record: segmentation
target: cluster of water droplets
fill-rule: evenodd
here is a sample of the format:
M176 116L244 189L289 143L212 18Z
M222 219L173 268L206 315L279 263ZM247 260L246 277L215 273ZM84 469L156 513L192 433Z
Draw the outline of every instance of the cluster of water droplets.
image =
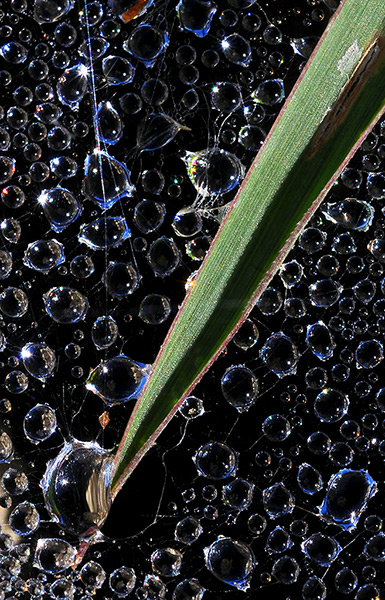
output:
M367 140L304 231L280 270L222 356L182 407L148 460L111 507L110 486L113 452L168 328L241 181L338 2L310 0L292 8L249 0L103 1L12 0L0 6L0 81L3 91L0 112L0 238L0 343L3 398L0 402L0 458L1 468L0 598L116 598L198 600L228 593L314 599L349 595L356 600L375 600L383 589L385 550L382 505L385 392L381 382L385 321L385 160L384 126L380 124Z

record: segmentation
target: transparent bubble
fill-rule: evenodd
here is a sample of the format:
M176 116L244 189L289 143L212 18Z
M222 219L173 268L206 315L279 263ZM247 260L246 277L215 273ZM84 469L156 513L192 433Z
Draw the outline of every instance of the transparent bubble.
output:
M174 548L160 548L153 552L151 556L151 562L152 568L155 573L164 577L173 577L179 574L182 564L183 554Z
M29 303L28 304L28 299L24 291L18 288L12 287L7 287L1 292L0 297L0 309L3 314L9 317L16 318L20 318L27 312Z
M179 408L179 412L185 419L189 420L194 419L203 415L205 411L204 410L204 406L202 400L194 396L188 396L183 402Z
M100 527L107 517L111 502L109 489L112 454L103 449L95 442L82 442L75 440L66 443L56 458L48 462L46 470L40 484L42 489L46 508L53 519L65 530L76 535L86 536Z
M309 463L304 463L300 465L298 471L297 480L298 484L303 492L307 494L312 495L321 490L323 486L323 482L322 477L318 470L312 467Z
M323 581L317 577L310 577L305 583L302 588L302 600L324 600L327 595L327 589Z
M141 175L141 184L144 191L148 193L157 195L161 193L164 188L165 179L161 172L156 169L152 169L148 170L144 170Z
M52 597L58 600L73 600L75 592L75 587L73 583L67 579L60 578L56 580L50 587L50 593Z
M343 288L339 283L331 279L324 279L320 280L309 286L309 295L311 303L315 306L320 307L329 307L336 303L339 299Z
M272 574L279 582L283 584L288 585L295 583L299 577L300 571L299 565L295 559L288 556L284 556L276 561L273 566L272 570Z
M189 545L197 540L202 533L203 529L199 521L192 516L188 516L183 519L177 523L175 530L175 539L181 543Z
M254 535L258 536L262 534L265 530L267 526L267 521L265 517L261 515L257 514L254 514L249 517L248 522L248 528L250 532Z
M16 495L20 495L24 493L28 488L28 479L25 473L18 469L14 468L10 468L5 471L2 477L1 482L3 487L11 496Z
M181 237L191 237L195 235L201 231L203 226L203 221L201 216L199 212L195 210L189 208L180 210L175 216L173 221L172 226L176 234Z
M150 294L145 297L141 303L139 309L139 316L146 324L156 325L164 322L169 316L171 312L171 307L168 298L162 295L156 294Z
M222 393L225 399L240 412L247 411L257 398L258 392L258 381L251 370L242 366L233 366L227 369L221 380L221 387Z
M341 550L340 545L331 537L320 533L316 533L309 537L301 546L303 551L309 559L322 566L329 566L337 557Z
M137 288L139 284L139 276L134 266L130 263L110 263L103 277L103 282L109 294L114 297L121 298L131 295Z
M138 397L144 385L149 373L150 366L132 360L125 355L121 354L106 361L102 361L94 370L92 370L87 381L87 388L101 398L107 404L114 404L124 402Z
M9 392L15 394L20 394L27 390L29 383L28 378L22 371L15 370L8 373L4 381L5 387Z
M19 241L21 234L21 229L20 222L16 219L12 218L8 218L3 220L0 224L0 230L2 235L4 239L11 243L15 244Z
M353 198L346 198L345 200L341 200L338 202L326 204L326 210L323 211L326 217L333 222L352 230L367 231L372 223L374 215L374 208L369 203Z
M102 316L97 318L92 327L91 332L91 338L97 349L102 349L107 348L114 344L117 338L118 334L118 327L116 321L110 316Z
M52 538L42 538L38 540L36 549L34 562L35 566L46 573L50 573L55 575L64 571L73 566L76 556L76 549L64 540Z
M66 228L77 219L81 212L81 207L74 195L67 189L60 187L55 187L57 188L46 189L42 191L38 198L38 202L43 208L44 213L48 220L52 229L56 232L60 232Z
M291 298L287 298L284 303L284 309L285 313L288 318L299 319L306 315L306 307L304 301L300 298L293 297Z
M40 522L40 516L34 504L26 501L26 502L21 503L14 508L9 516L9 525L14 533L22 536L29 535L38 529Z
M12 158L5 156L0 156L0 184L4 184L12 178L15 172L16 168L16 161Z
M218 539L205 549L205 561L207 569L217 578L222 581L241 590L245 591L249 588L251 576L255 566L255 560L254 555L250 547L243 542L232 539L228 537L218 537Z
M280 103L284 100L285 96L284 85L282 79L269 79L271 80L266 80L259 84L256 90L252 94L252 98L259 103L269 106L273 106Z
M281 481L268 488L263 491L263 501L264 507L269 516L273 519L289 514L293 511L295 504L295 500L292 494Z
M87 68L83 63L79 63L71 68L67 68L59 79L56 88L58 97L61 103L70 107L76 107L87 92L88 88L88 79Z
M359 367L366 369L371 369L377 367L384 357L383 346L377 339L360 342L358 346L355 355L356 359Z
M55 411L47 404L38 404L30 409L24 418L23 425L24 432L28 440L35 444L37 444L49 438L56 431L57 423Z
M233 189L240 183L244 176L244 167L238 158L233 154L221 149L210 148L199 153L187 152L184 160L189 178L192 183L198 192L203 196L214 194L219 196ZM219 197L216 200L216 206L220 206L227 201Z
M222 488L222 499L225 504L236 510L241 511L247 509L250 505L253 499L254 489L254 485L245 479L237 478Z
M356 588L358 583L358 579L355 573L348 567L345 567L336 574L335 579L335 587L338 592L344 594L349 594Z
M368 279L364 279L357 282L353 288L353 292L356 299L365 304L368 304L374 298L376 291L376 283Z
M198 470L204 477L217 480L227 478L236 474L238 463L238 456L236 452L226 444L214 441L203 445L198 450L194 458L195 463Z
M0 279L4 279L7 278L10 273L12 269L13 262L11 253L5 250L0 250Z
M385 559L385 534L381 532L376 535L372 537L366 542L364 550L364 554L369 558L377 562L383 562Z
M65 156L59 156L51 159L50 164L50 169L52 173L61 179L68 179L72 177L76 174L78 167L77 163L69 157Z
M264 130L259 127L255 125L248 125L243 127L239 130L238 139L239 143L246 149L254 152L258 152L264 141L266 134Z
M79 575L82 582L88 590L94 590L102 586L106 578L106 574L102 566L98 563L94 561L88 561L81 569Z
M379 588L373 584L366 584L360 587L359 587L355 595L354 600L377 600L379 597Z
M94 150L94 152L87 157L84 168L85 174L84 191L86 195L95 200L100 207L104 209L108 209L118 200L124 196L128 196L132 195L133 187L130 182L130 172L125 165L121 163L104 151L98 150Z
M164 204L148 200L143 200L135 206L134 217L134 221L137 228L143 233L149 233L158 229L163 223L166 212Z
M107 217L101 217L98 219L87 224L83 224L80 229L78 237L79 242L86 244L89 247L95 250L103 250L109 248L118 246L131 235L130 229L128 227L124 217L115 217L109 216Z
M233 34L226 37L221 41L221 47L226 58L230 62L237 65L246 66L250 63L251 59L252 53L251 47L249 43L245 38L238 34Z
M267 439L274 442L279 442L284 440L290 435L291 431L291 427L289 422L284 416L277 414L273 414L265 419L262 425L262 430Z
M198 37L205 37L209 32L213 16L217 10L217 7L215 3L211 1L197 0L180 0L180 1L176 8L177 13L181 24L183 28L194 33Z
M91 258L85 255L78 255L71 261L70 266L71 273L78 279L85 279L89 277L94 273L95 269L94 264Z
M75 289L68 287L58 287L52 288L46 293L42 295L45 305L45 309L48 315L57 323L64 324L74 323L85 317L89 306L87 298Z
M271 553L275 554L283 552L289 549L293 544L290 539L289 535L284 528L278 526L270 532L266 542L266 548L268 553L271 554Z
M281 332L278 332L271 335L264 344L260 352L260 356L266 367L280 377L291 374L295 371L298 361L298 352L297 348L290 338Z
M181 256L179 249L173 239L162 236L153 242L150 247L149 251L147 255L147 259L156 277L165 277L171 274L180 264Z
M56 365L56 360L54 351L46 344L42 342L38 343L28 343L21 349L21 355L24 366L28 373L34 377L43 381L47 378L53 376Z
M135 573L133 569L123 566L114 570L111 574L109 578L109 585L111 590L119 597L126 597L134 589L136 581L136 577Z
M269 315L276 314L280 309L282 305L282 297L279 291L272 287L267 287L262 293L258 299L256 305L261 312L265 315Z
M377 485L367 471L362 470L356 471L348 469L343 469L331 478L328 485L328 489L323 503L320 509L320 514L325 520L333 522L348 530L355 528L362 513L366 508L367 504L370 499L377 491Z
M142 24L135 28L127 40L123 45L124 49L132 54L137 59L142 62L148 67L152 66L158 57L164 52L168 42L167 35L154 26L147 24Z
M197 579L186 579L179 583L178 583L174 590L172 597L172 600L202 600L205 590L201 585Z
M109 85L121 85L129 83L133 80L135 73L135 69L131 63L125 58L118 56L108 56L102 60L102 69Z

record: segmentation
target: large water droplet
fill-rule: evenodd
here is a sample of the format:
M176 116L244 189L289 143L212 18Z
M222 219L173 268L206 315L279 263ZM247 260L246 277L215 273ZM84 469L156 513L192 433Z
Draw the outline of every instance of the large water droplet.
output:
M55 22L59 20L68 13L70 9L74 6L73 0L35 0L34 5L34 16L38 23L43 24L51 23Z
M255 559L251 548L243 542L232 539L228 537L220 537L205 550L205 561L207 569L217 578L225 583L245 591L249 588L251 576L255 566Z
M53 376L56 364L56 359L54 351L45 343L42 342L38 343L28 343L22 348L21 355L24 366L28 373L34 377L43 381L47 378Z
M322 360L327 360L332 357L334 349L336 345L328 328L322 321L318 321L318 322L307 326L306 342L311 351L319 358Z
M85 172L84 191L89 197L93 199L104 209L110 208L116 201L124 196L130 196L134 188L130 182L130 172L125 165L121 163L104 151L96 150L87 157L84 168Z
M214 148L208 149L197 153L187 152L184 160L189 178L196 189L202 196L213 195L219 195L215 202L215 206L220 206L228 201L220 196L235 188L244 177L244 167L238 158L234 155L224 150Z
M289 514L293 511L295 504L294 497L282 482L279 482L268 488L263 491L263 504L270 517L273 519Z
M326 204L326 210L323 211L326 217L331 221L339 224L348 229L363 231L367 231L372 223L374 215L374 208L367 202L361 201L354 198L347 198L338 202Z
M341 550L340 545L331 537L320 533L316 533L309 537L302 545L302 549L308 558L322 566L329 566L337 557Z
M85 317L88 309L88 300L81 293L74 289L69 287L55 287L57 288L52 288L45 294L43 296L46 311L51 318L57 323L64 324L74 323Z
M194 458L196 466L199 471L203 476L213 479L225 479L235 474L238 463L238 455L226 444L214 441L203 445L198 450Z
M291 374L295 371L298 361L298 352L297 348L290 338L281 332L271 334L260 351L260 357L267 367L270 370L280 377Z
M101 141L107 144L111 144L112 145L118 142L122 134L123 125L118 112L113 107L109 101L104 101L99 104L96 116L100 130Z
M113 457L111 453L103 449L95 442L82 442L74 440L65 444L58 456L49 462L41 482L46 508L51 516L65 530L75 535L88 536L102 525L107 517L110 505L110 475Z
M45 273L59 265L65 260L64 252L64 248L62 244L53 238L52 240L38 240L29 244L24 254L23 263L30 268Z
M78 238L80 243L81 241L94 250L102 250L108 248L119 246L126 238L130 237L131 233L127 225L125 218L121 217L101 217L101 218L81 226Z
M349 530L355 528L362 513L366 508L367 504L370 499L377 491L377 485L367 471L361 470L357 470L343 469L331 478L329 482L327 492L323 503L319 510L322 517L339 525L343 528Z
M65 105L72 107L76 107L87 92L88 86L87 68L84 64L80 63L73 67L67 68L59 79L57 86L57 93L60 101Z
M32 443L37 444L49 438L56 430L57 423L55 411L48 405L44 404L38 404L30 409L26 415L23 422L23 427L25 435Z
M46 189L42 191L38 198L38 202L43 208L44 213L48 220L52 229L56 232L62 231L75 221L81 212L81 207L74 195L67 189L60 187L55 187L57 188Z
M176 8L180 22L183 28L194 33L197 37L205 37L208 33L210 29L212 19L217 9L217 5L209 0L180 0Z
M87 381L87 389L98 395L105 402L112 405L118 403L124 402L138 397L144 385L149 373L150 366L134 361L122 354L101 363L91 372Z
M74 547L64 540L52 538L43 538L38 541L35 554L34 564L41 570L55 575L64 571L74 565L76 554Z

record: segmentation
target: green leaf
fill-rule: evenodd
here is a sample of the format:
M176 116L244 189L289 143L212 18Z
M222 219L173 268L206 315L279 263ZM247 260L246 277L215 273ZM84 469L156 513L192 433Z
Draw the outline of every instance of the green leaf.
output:
M283 261L298 235L354 152L384 110L385 98L385 45L383 34L385 19L385 3L381 0L345 0L332 19L255 160L217 235L192 287L178 313L153 366L149 379L133 411L115 459L112 492L114 497L144 454L154 442L174 413L227 343Z

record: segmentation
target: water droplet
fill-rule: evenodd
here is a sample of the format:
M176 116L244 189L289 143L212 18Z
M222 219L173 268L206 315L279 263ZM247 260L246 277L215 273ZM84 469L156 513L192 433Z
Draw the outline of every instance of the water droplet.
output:
M135 573L133 569L123 566L114 570L111 574L109 578L109 585L111 590L119 597L125 597L134 589L136 581L136 577Z
M226 444L214 441L203 445L198 450L194 458L195 463L198 470L203 476L212 479L224 479L229 477L235 475L238 464L238 455Z
M152 269L157 277L165 277L169 275L179 266L181 258L180 251L174 240L163 236L154 241L151 245L147 255L147 259Z
M40 516L33 503L27 502L21 503L14 508L9 516L9 525L13 532L18 535L25 536L29 535L38 529L40 522Z
M293 544L290 539L290 537L284 528L279 526L274 529L270 533L267 539L266 546L268 553L273 553L275 554L283 552L289 549Z
M282 102L285 97L284 85L282 79L269 79L271 80L266 80L259 84L259 85L252 95L255 101L264 105L273 106Z
M234 64L238 65L245 66L249 65L252 56L252 52L251 47L249 43L245 38L238 34L233 34L226 37L221 41L221 46L224 55L228 61Z
M266 367L280 377L291 374L295 371L298 361L298 352L297 348L290 338L281 332L278 332L271 335L264 344L260 352L260 356Z
M307 580L303 586L302 591L302 600L324 600L327 595L327 589L323 581L317 577L312 577Z
M12 269L13 262L11 253L5 250L0 250L0 279L4 279L7 278L10 273Z
M55 575L64 571L72 566L75 562L76 554L74 547L64 540L52 538L43 538L38 541L36 549L34 563L36 567L45 572L50 573Z
M104 151L96 150L86 158L84 169L85 173L84 190L85 194L96 201L101 208L106 209L110 208L115 202L124 196L131 196L133 189L134 189L130 182L130 172L125 165L121 163Z
M295 504L294 497L282 482L279 482L268 488L263 491L263 504L270 517L273 519L289 514L293 511Z
M321 421L329 422L335 422L340 420L347 413L349 405L349 399L343 392L330 388L325 388L317 397L314 404L314 411L316 415Z
M331 478L328 485L328 489L323 503L320 509L320 515L327 520L335 523L348 530L353 529L357 524L362 513L366 508L367 504L370 499L377 491L377 485L368 472L363 470L357 471L347 469L343 469Z
M65 258L64 253L64 247L61 243L54 239L50 240L38 240L29 244L24 254L23 263L30 268L47 274L52 269L64 262Z
M143 233L150 233L158 229L163 223L166 212L164 204L148 200L143 200L135 206L134 217L135 226Z
M196 541L203 532L203 528L199 522L193 516L188 516L183 519L177 523L175 530L175 539L181 543L189 545Z
M150 67L154 64L156 60L164 51L168 43L167 35L155 27L148 24L143 24L135 28L128 39L123 45L124 49L132 54L137 59L145 64L145 66Z
M184 400L179 409L179 413L187 420L198 418L204 414L204 406L202 400L193 396L189 396Z
M150 151L160 149L172 141L175 137L180 129L184 128L173 119L164 114L149 113L139 124L137 130L137 136L136 140L138 148L143 151Z
M310 56L319 40L319 37L313 36L307 36L305 37L292 39L290 43L295 53L301 56L307 60Z
M57 86L57 91L58 97L62 104L72 107L77 107L79 103L83 98L87 91L88 87L87 67L83 63L79 63L71 68L67 68L59 79Z
M14 468L10 468L5 471L1 480L2 485L6 492L12 496L14 495L17 496L22 494L27 491L29 482L27 477L25 473L19 469Z
M347 198L338 202L326 204L326 210L323 211L326 217L333 222L339 224L348 229L363 231L367 231L372 223L374 215L374 208L367 202L361 201L354 198Z
M316 533L309 537L301 546L303 551L307 557L322 566L329 566L337 557L341 550L340 546L332 537L318 533Z
M100 130L101 139L104 143L113 145L118 142L122 134L123 125L118 112L113 107L109 101L103 101L98 106L96 116Z
M117 338L118 334L118 327L115 320L110 316L102 316L97 318L92 327L91 332L91 336L94 343L97 349L104 349L109 347L114 344Z
M104 570L100 564L94 561L88 561L81 569L79 575L82 582L88 590L95 590L95 588L100 588L103 584L106 578L106 574Z
M366 369L371 369L377 367L384 357L383 349L383 345L379 341L374 339L361 342L358 346L355 355L356 359L359 367Z
M106 403L111 405L133 399L138 397L144 385L149 373L150 366L132 360L125 355L121 354L106 361L102 361L94 370L92 370L87 381L87 388L101 398Z
M228 537L220 537L205 550L205 561L207 569L217 578L222 581L243 591L245 591L249 588L251 576L255 566L255 559L251 548L243 542L234 540Z
M340 284L331 279L323 279L316 282L309 286L309 295L311 303L315 306L320 307L329 307L336 303L339 299L343 288Z
M210 148L199 153L187 152L184 161L186 165L188 175L193 185L202 196L212 195L218 195L214 202L216 207L223 205L227 201L219 196L235 188L244 177L244 168L242 164L236 156L224 150ZM210 207L212 206L210 201Z
M254 403L258 394L258 381L251 370L242 366L233 366L227 369L221 380L221 385L222 393L225 399L240 412L247 411Z
M336 345L332 336L327 326L321 321L307 326L306 342L310 350L319 358L324 361L332 357L334 349Z
M51 23L55 22L59 20L70 11L74 4L73 0L34 0L34 16L38 23L43 24Z
M272 574L279 582L283 584L288 585L295 583L299 577L300 571L299 565L295 559L288 556L284 556L276 561L273 566L272 570Z
M102 280L109 294L114 297L121 298L131 295L137 288L139 284L139 276L134 266L130 263L110 263L107 268Z
M42 191L38 199L39 204L43 207L43 211L49 222L51 227L54 231L59 232L66 228L77 219L81 212L81 206L70 191L61 187L48 189Z
M49 377L53 376L56 365L56 360L54 351L46 344L41 342L42 343L28 343L21 349L21 358L22 356L24 366L28 373L34 377L43 381Z
M62 324L76 323L76 322L85 317L88 309L88 301L81 293L74 289L69 287L57 287L51 289L42 296L45 304L45 309L48 315L56 322Z
M308 463L304 463L300 465L298 471L297 480L298 484L303 492L307 494L312 495L321 490L323 486L323 483L321 475L318 470L317 470Z
M12 178L15 172L16 168L16 161L12 158L5 156L0 156L0 184L4 184Z
M234 509L241 511L247 509L250 505L253 499L254 489L254 485L245 480L240 478L236 478L222 489L222 499L224 503Z
M186 579L179 583L178 583L174 590L172 597L172 600L202 600L205 590L201 585L197 579Z
M153 552L151 556L151 562L152 568L155 573L164 577L173 577L179 574L182 564L183 554L174 548L160 548Z
M121 217L102 217L87 224L83 224L80 229L78 237L79 242L84 243L91 248L95 250L101 250L118 246L131 235L130 229L128 227L125 218Z
M119 56L108 56L102 60L102 69L109 85L121 85L129 83L134 79L135 69L127 59Z
M171 312L171 307L168 298L162 295L156 294L149 294L142 301L139 308L139 316L146 324L157 325L164 322L169 316Z
M27 58L28 53L26 49L23 45L18 42L12 41L0 47L0 56L7 62L14 65L23 63Z
M381 562L385 560L385 534L381 532L376 535L372 537L366 542L364 552L367 557L375 561Z
M283 415L275 414L271 415L265 419L262 425L262 430L267 439L274 442L279 442L284 440L290 435L291 431L291 427L289 422Z
M48 462L46 470L40 484L43 492L46 508L51 516L65 530L76 535L88 536L102 525L107 517L111 502L109 489L111 465L113 457L111 453L103 449L95 442L82 442L74 440L66 443L56 458Z
M24 419L23 424L24 432L28 440L35 444L37 444L49 438L56 430L57 424L55 411L48 405L44 404L38 404L29 410Z
M212 19L217 9L217 5L209 0L180 0L180 1L176 8L177 13L181 24L183 28L194 33L198 37L205 37L209 32L212 20Z

